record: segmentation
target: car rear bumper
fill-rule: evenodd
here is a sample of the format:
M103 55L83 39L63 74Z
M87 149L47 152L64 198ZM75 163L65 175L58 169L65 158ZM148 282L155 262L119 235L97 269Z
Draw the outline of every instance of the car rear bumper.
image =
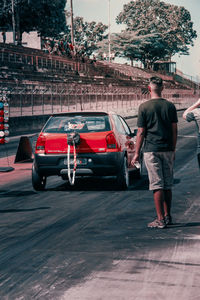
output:
M77 154L77 159L82 159L87 161L87 163L83 165L77 165L76 174L78 176L109 176L116 175L120 168L123 156L123 152L113 152L109 153L86 153ZM34 165L37 172L41 175L47 176L58 175L67 175L68 170L66 162L67 155L60 154L62 155L47 154L49 155L41 154L35 154ZM73 165L71 165L70 168L73 169ZM65 159L65 164L64 162Z

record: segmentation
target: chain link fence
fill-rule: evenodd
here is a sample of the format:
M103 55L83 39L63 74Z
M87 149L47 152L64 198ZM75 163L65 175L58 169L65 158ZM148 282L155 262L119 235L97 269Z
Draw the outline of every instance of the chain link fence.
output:
M149 99L149 94L140 92L136 90L127 88L113 87L86 86L72 85L59 85L59 84L39 86L40 85L10 85L9 87L5 87L0 83L1 96L6 95L9 99L10 107L9 116L11 117L30 116L62 113L70 111L83 111L90 110L94 111L99 110L122 112L136 111L141 103ZM194 102L198 95L194 95L189 89L187 94L180 91L173 92L173 90L165 90L162 96L173 102L178 109L187 107Z

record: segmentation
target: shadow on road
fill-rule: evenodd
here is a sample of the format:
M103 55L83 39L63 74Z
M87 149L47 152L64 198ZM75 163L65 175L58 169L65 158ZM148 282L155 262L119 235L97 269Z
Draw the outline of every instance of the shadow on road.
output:
M182 181L180 179L176 178L174 178L173 184L178 184Z
M49 209L52 207L38 207L38 208L22 209L8 209L0 210L0 213L10 213L25 212L35 211L40 210Z
M117 185L114 177L109 177L105 178L99 177L91 177L85 178L77 178L75 182L75 185L72 186L67 182L58 186L52 188L48 188L48 187L44 190L48 191L99 191L120 191L120 190ZM130 185L127 191L130 190L148 190L148 178L146 177L142 177L142 179L138 179L132 178L130 180Z
M200 226L200 222L191 222L187 223L173 223L173 224L168 226L167 228L171 228L184 227L195 227Z
M34 191L12 191L0 190L0 196L1 198L6 197L19 197L33 195L38 193Z

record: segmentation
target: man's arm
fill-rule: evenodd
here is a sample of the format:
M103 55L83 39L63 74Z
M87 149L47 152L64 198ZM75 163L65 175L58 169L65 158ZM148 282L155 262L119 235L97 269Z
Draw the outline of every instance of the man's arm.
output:
M146 131L145 128L139 127L138 130L136 140L136 149L135 154L131 162L132 166L133 165L137 162L139 161L140 153L141 148L143 143Z
M183 117L186 121L186 117L187 113L191 112L191 111L200 106L200 97L195 103L188 108L187 108L183 114Z
M174 152L176 148L177 136L177 123L172 123L172 138L173 146L173 150Z

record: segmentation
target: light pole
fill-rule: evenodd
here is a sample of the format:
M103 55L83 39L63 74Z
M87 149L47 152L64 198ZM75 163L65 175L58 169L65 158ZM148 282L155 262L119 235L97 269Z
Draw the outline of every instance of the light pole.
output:
M74 30L73 15L73 0L70 0L71 8L71 43L74 47Z
M111 36L110 25L111 27L110 20L110 0L108 0L108 50L109 54L108 52L109 58L109 63L111 60Z
M15 16L14 1L15 0L11 0L12 8L12 19L13 33L13 42L15 46L16 35L16 31Z

